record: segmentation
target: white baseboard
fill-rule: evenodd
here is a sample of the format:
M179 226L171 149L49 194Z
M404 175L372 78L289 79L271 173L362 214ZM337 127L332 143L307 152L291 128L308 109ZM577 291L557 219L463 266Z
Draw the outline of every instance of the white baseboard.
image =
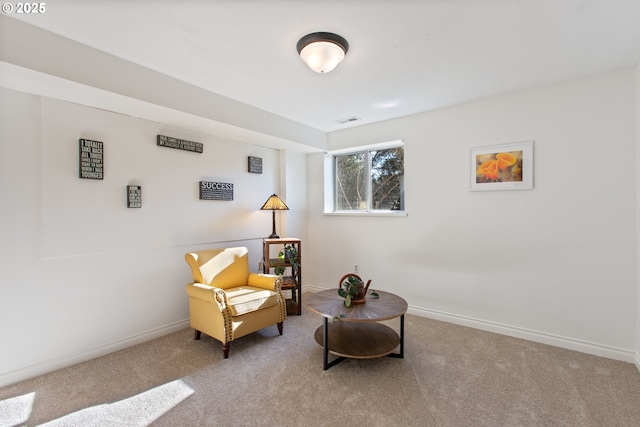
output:
M628 350L556 335L483 320L414 306L409 306L408 313L486 331L567 349L598 356L627 362L634 363L634 352ZM636 356L636 366L640 366Z
M594 343L513 326L440 311L410 305L407 313L415 315L495 333L545 344L611 359L632 363L640 370L640 354L629 350ZM327 289L312 285L303 286L303 292L319 292Z
M187 328L190 324L189 319L187 319L137 334L124 339L107 344L81 353L63 356L52 359L0 375L0 387L2 387L44 374L114 352L138 344L172 333Z
M312 285L303 285L301 290L303 294L307 292L309 292L313 293L323 291L327 289L328 288L323 288L318 286Z
M568 349L635 364L636 368L640 371L640 352L635 354L631 351L550 334L477 319L414 306L410 306L408 312L419 316L487 331ZM95 358L181 330L189 327L189 318L178 322L154 329L93 349L81 353L59 357L0 375L0 388L5 386ZM327 289L318 286L308 285L303 287L302 292L319 292Z

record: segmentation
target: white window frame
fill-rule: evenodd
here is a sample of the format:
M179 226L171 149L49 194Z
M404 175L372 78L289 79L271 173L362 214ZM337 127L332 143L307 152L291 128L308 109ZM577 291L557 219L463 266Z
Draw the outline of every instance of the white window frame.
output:
M335 157L343 155L352 154L367 151L373 151L404 147L404 140L398 140L389 142L366 145L335 150L325 152L324 159L324 215L345 216L389 216L394 217L403 216L407 216L406 203L405 199L404 210L370 210L370 203L369 201L367 210L350 210L336 211L335 206ZM369 179L368 186L368 198L371 199L371 179Z

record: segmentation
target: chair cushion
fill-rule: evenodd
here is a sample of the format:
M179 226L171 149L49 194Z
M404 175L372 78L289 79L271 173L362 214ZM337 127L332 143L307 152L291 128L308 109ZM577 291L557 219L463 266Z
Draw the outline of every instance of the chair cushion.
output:
M236 247L234 248L216 249L204 250L185 254L185 260L191 268L194 282L204 284L223 289L228 289L234 287L247 285L249 273L248 250L246 247Z
M264 289L248 286L242 286L226 289L225 291L231 312L233 317L276 305L278 301L276 292Z

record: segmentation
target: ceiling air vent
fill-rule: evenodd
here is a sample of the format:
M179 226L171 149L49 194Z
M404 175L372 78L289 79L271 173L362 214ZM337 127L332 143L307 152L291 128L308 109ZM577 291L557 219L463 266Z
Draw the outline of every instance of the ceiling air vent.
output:
M353 116L348 118L337 120L336 119L335 123L340 124L345 124L361 120L359 117Z

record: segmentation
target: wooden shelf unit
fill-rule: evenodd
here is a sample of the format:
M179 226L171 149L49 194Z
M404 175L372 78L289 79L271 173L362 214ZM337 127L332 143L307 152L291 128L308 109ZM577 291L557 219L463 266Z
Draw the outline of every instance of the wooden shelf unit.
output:
M291 292L291 298L287 298L287 314L301 315L301 276L302 278L301 240L297 238L265 238L263 241L263 273L268 274L273 274L273 269L283 263L278 257L279 252L287 245L293 246L297 250L298 256L297 263L299 267L294 272L291 263L287 260L284 261L285 271L283 275L283 283L282 290Z

